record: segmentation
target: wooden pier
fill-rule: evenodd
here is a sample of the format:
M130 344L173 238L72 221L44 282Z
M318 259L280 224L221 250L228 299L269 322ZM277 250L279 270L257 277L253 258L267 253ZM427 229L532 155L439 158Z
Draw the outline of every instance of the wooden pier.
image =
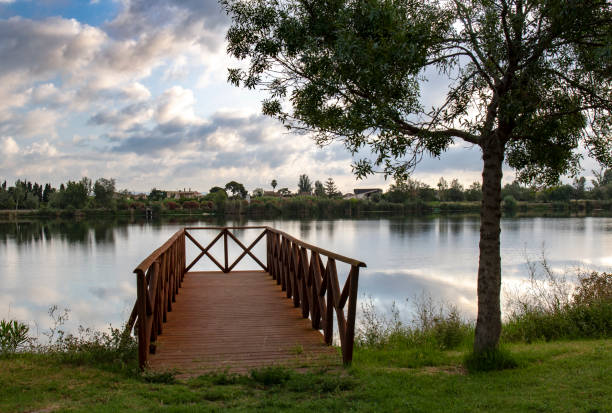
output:
M295 367L326 366L352 362L359 270L365 263L310 245L283 232L269 227L187 227L176 232L168 241L149 256L134 270L137 280L137 299L126 328L134 328L138 341L140 366L158 370L176 370L184 375L194 375L217 370L244 372L257 367L276 365ZM220 270L201 272L190 271L204 256ZM235 271L237 265L247 254L260 267L254 270ZM262 231L247 247L235 234L247 230ZM186 242L192 242L200 252L191 263L186 263ZM348 264L348 275L341 290L336 262ZM228 243L234 243L243 251L233 262L229 262ZM265 242L265 258L256 256L252 250L260 241ZM223 256L220 260L212 254L212 248L219 242L223 242ZM335 325L340 344L342 359L332 345ZM201 242L196 235L212 233L207 242Z

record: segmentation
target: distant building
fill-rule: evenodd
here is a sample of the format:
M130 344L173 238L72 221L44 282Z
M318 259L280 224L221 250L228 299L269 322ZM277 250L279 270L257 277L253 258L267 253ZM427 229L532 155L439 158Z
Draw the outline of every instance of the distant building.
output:
M162 191L167 193L167 198L179 199L194 198L201 196L201 193L200 193L196 191L192 191L190 187L189 190L184 190L186 189L175 191Z
M360 199L369 199L372 195L377 193L381 194L383 193L382 189L378 188L362 188L358 189L354 189L354 192L355 198Z
M135 194L130 194L129 197L134 200L146 200L148 196L146 193L133 193Z

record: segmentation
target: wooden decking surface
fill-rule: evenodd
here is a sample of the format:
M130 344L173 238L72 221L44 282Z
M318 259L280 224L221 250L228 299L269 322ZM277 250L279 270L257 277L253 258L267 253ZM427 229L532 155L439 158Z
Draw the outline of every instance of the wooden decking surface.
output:
M302 318L301 312L267 273L262 271L235 271L226 274L221 272L191 272L187 274L172 309L168 314L162 333L157 340L156 353L149 356L149 367L155 370L177 370L182 376L190 376L217 370L242 373L254 368L273 365L285 365L293 367L309 367L319 365L341 365L341 357L335 349L326 345L320 332L312 329L310 320Z

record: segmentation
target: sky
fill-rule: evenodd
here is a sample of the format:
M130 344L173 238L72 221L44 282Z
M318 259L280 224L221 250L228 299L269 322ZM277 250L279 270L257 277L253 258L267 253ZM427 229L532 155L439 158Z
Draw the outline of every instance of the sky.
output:
M386 187L392 182L379 175L356 181L351 169L352 157L340 143L319 149L308 136L289 133L273 119L261 115L262 92L237 88L227 82L227 68L240 64L227 56L225 35L230 21L215 0L0 0L0 180L25 179L55 185L86 176L92 179L114 178L118 189L147 192L154 188L169 190L188 188L204 192L233 180L243 183L249 192L256 188L271 189L270 182L276 178L278 186L296 190L299 174L307 174L312 181L332 178L344 193L360 187ZM434 186L442 175L447 179L457 178L466 186L480 179L482 163L479 149L457 142L439 159L425 157L417 167L412 177ZM433 103L439 96L444 79L435 78L423 87L423 97ZM512 181L512 172L507 168L504 181Z

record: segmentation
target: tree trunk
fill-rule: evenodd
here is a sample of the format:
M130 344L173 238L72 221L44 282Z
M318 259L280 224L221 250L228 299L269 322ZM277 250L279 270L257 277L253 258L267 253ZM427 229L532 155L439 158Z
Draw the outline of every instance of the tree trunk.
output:
M477 287L478 305L478 311L475 335L474 352L480 352L495 349L498 344L501 332L501 313L500 302L501 280L500 236L502 167L504 156L503 145L497 137L493 137L482 144L483 158L483 178L482 187L483 197L481 206L480 249Z

